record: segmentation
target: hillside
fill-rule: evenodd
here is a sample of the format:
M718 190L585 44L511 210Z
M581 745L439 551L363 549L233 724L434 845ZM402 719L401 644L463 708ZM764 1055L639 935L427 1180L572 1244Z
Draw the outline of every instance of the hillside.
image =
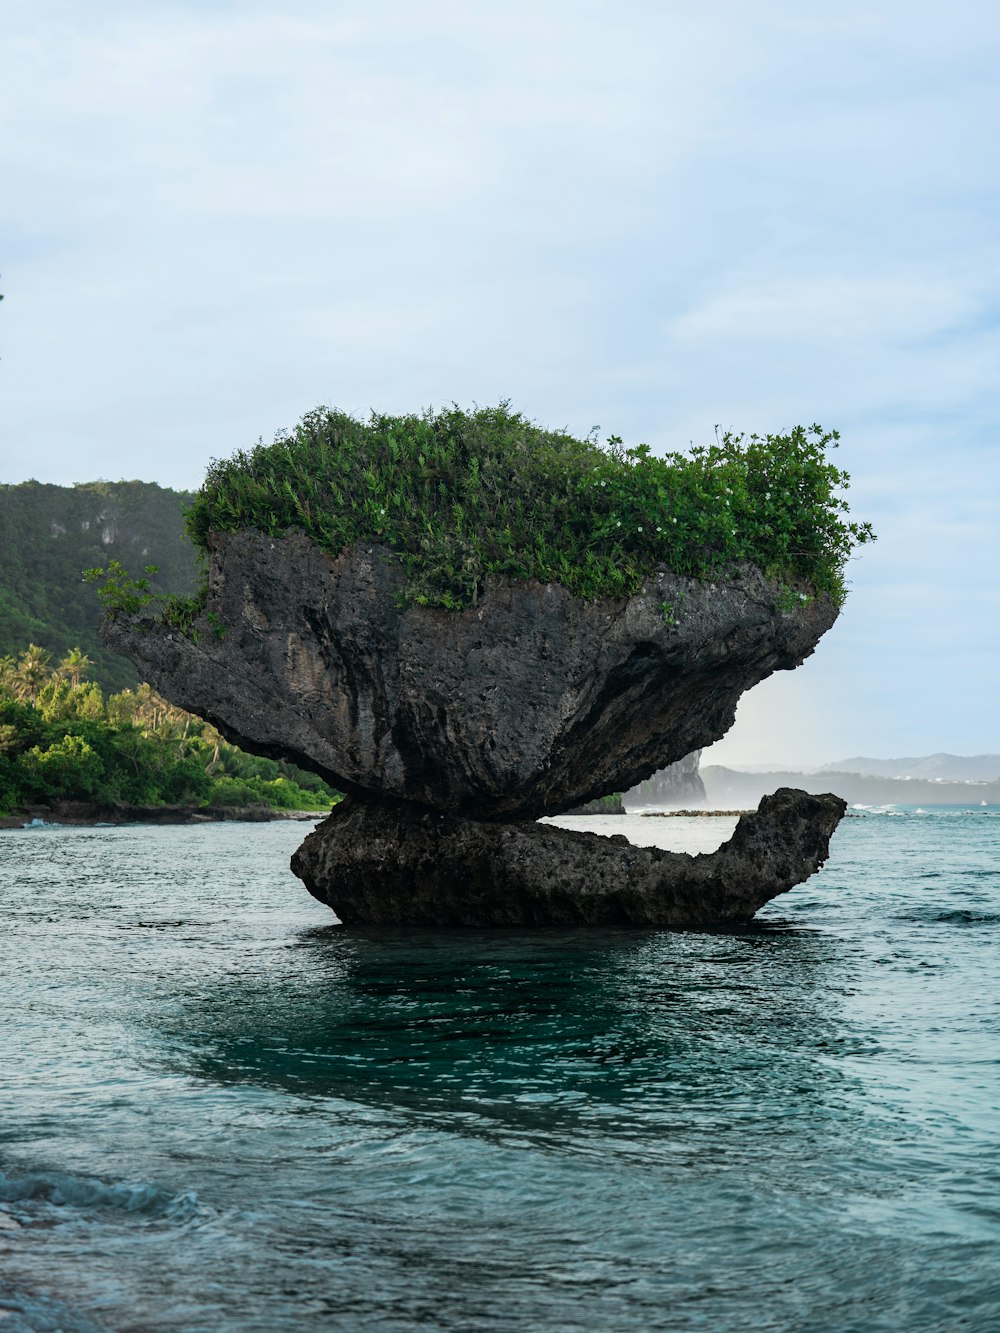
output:
M82 570L117 559L135 574L151 563L160 566L154 585L161 591L187 596L197 584L197 562L194 550L183 531L182 505L190 503L192 495L141 481L93 482L66 487L29 481L0 487L0 656L18 653L31 641L58 655L77 645L95 662L94 677L107 692L137 685L136 672L129 661L107 651L98 635L100 604L93 588L82 582Z

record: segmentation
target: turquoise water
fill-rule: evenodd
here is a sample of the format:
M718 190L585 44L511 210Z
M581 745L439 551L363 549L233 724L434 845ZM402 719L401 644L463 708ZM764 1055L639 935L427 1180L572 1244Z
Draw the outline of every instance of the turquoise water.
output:
M842 824L825 871L767 908L754 928L727 934L588 931L431 933L345 931L287 873L287 858L306 830L293 824L38 830L0 834L3 1028L0 1111L0 1329L212 1333L300 1330L791 1330L997 1330L1000 1322L1000 808L869 814Z

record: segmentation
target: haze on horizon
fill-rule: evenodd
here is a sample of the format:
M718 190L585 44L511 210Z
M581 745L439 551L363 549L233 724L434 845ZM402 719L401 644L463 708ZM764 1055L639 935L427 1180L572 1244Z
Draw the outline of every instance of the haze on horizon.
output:
M673 450L710 437L716 424L766 432L815 421L841 429L853 513L874 523L880 540L849 568L852 591L841 619L802 669L770 679L742 701L734 730L703 762L811 767L846 757L1000 752L996 672L1000 611L1000 465L997 452L1000 265L995 137L1000 21L987 3L806 6L783 0L752 6L645 0L516 0L490 9L437 0L416 7L397 0L294 1L279 11L256 0L104 0L83 10L63 0L10 0L0 61L6 229L0 271L0 482L131 477L196 487L209 460L273 435L320 402L359 412L507 399L537 421Z

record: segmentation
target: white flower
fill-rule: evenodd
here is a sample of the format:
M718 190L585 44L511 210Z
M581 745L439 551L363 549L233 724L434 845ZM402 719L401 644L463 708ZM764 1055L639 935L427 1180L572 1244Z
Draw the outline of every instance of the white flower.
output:
M643 530L642 526L638 526L637 530L641 533Z

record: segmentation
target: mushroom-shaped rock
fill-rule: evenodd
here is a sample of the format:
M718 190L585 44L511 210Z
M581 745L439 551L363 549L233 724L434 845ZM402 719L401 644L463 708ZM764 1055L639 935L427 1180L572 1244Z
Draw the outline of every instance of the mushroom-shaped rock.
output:
M843 520L846 475L825 460L837 433L798 427L782 436L724 435L684 457L546 431L503 405L360 420L326 408L311 412L288 436L212 464L187 516L188 533L209 559L205 596L160 616L141 610L148 585L111 572L105 638L167 699L213 722L227 739L257 754L289 760L320 775L349 798L296 856L295 869L347 921L478 923L617 921L678 926L738 921L820 865L842 805L835 799L780 793L713 858L683 858L529 823L634 785L725 735L741 694L775 672L800 665L837 617L845 560L871 528Z

